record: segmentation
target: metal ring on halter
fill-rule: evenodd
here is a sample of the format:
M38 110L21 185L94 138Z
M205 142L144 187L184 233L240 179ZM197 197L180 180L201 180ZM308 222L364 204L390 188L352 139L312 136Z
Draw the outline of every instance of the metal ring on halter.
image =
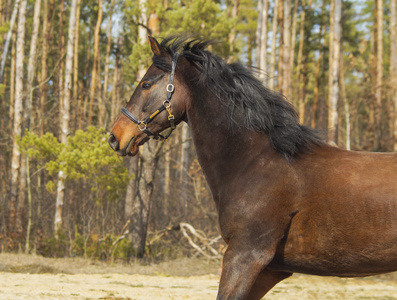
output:
M173 92L175 88L173 84L168 84L166 88L167 92L172 93Z
M138 128L142 131L143 131L147 128L147 124L143 122L139 122L141 123L137 124Z

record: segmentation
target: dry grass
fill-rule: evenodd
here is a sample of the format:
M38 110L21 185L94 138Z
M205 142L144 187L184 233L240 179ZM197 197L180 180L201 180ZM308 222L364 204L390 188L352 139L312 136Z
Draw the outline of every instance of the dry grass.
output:
M150 299L185 299L194 300L215 299L221 270L220 261L213 261L201 259L181 259L157 264L125 263L118 262L113 264L76 258L53 259L30 255L0 254L0 298L17 300L24 299L135 299L143 300ZM354 279L346 278L308 276L297 274L275 286L265 299L289 300L312 299L370 299L397 300L397 272L380 276Z
M53 274L95 274L116 273L131 274L152 275L175 276L196 276L208 274L215 274L220 275L221 267L221 262L216 260L193 258L181 258L176 260L154 264L147 261L139 262L139 261L128 263L119 261L112 264L102 261L79 258L61 258L55 259L32 255L0 253L0 272L40 274L46 273Z

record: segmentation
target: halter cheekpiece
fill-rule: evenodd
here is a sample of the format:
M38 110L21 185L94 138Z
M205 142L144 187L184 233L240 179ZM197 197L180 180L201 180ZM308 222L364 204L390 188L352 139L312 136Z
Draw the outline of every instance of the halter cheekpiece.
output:
M172 66L169 83L166 87L167 95L166 99L160 107L156 111L146 118L144 120L140 120L128 110L124 107L120 110L126 117L136 124L137 124L138 128L142 131L147 135L155 140L163 141L167 140L176 127L175 122L175 118L171 111L171 103L170 103L175 87L173 83L174 81L175 71L179 55L178 53L175 53L172 60ZM156 134L153 133L147 129L147 125L159 114L165 110L168 112L168 119L170 122L170 131L166 135Z

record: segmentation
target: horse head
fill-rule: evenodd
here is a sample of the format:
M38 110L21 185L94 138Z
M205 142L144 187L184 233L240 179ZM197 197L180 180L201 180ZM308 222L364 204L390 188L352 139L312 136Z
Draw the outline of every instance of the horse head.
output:
M139 83L125 108L122 108L121 113L116 120L111 131L108 141L112 149L119 155L124 156L128 155L133 156L137 154L140 146L146 142L151 138L158 140L166 140L176 126L185 118L186 101L190 96L181 77L178 73L183 63L183 59L179 59L179 53L171 53L158 43L155 38L149 37L150 46L154 55L152 60L158 62L151 65L146 73ZM171 131L165 135L160 134L169 127Z

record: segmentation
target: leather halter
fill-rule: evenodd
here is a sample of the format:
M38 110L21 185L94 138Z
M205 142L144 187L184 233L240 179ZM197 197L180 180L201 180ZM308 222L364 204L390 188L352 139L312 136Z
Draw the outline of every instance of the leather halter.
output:
M170 102L175 88L173 83L175 74L175 71L179 55L178 53L175 53L172 62L172 66L169 83L166 88L167 94L166 100L163 103L156 111L149 116L144 119L145 120L140 120L128 110L124 107L120 110L126 117L136 124L137 124L138 128L142 131L147 135L155 140L163 141L168 139L168 138L174 130L176 128L174 115L171 112L171 104ZM159 114L165 110L168 112L168 119L170 122L170 127L171 129L166 135L156 134L153 133L147 129L147 125Z

